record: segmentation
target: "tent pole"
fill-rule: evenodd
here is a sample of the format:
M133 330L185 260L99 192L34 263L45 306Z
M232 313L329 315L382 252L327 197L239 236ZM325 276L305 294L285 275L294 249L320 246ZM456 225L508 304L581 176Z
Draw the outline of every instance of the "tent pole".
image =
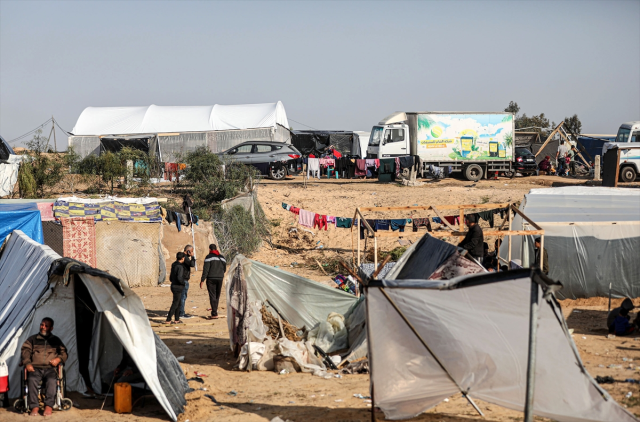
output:
M512 237L510 233L508 236L509 247L508 248L508 266L510 269L512 258ZM512 229L512 215L511 204L508 208L509 233Z
M195 224L193 221L193 215L191 211L191 209L189 206L189 213L191 221L192 238L194 254L194 260L196 260L195 265L195 270L198 271L197 263L195 237Z
M538 314L538 284L532 280L531 285L530 312L529 334L528 355L526 389L525 414L524 422L533 422L534 393L535 383L536 356L537 336Z
M383 287L378 288L381 292L390 303L403 320L418 339L431 355L436 362L456 386L462 394L482 417L484 417L484 415L477 405L473 401L451 375L440 360L433 352L426 342L407 318L402 312L394 301L387 293ZM369 351L373 348L369 345ZM372 365L370 365L370 373L372 369ZM366 327L370 327L368 323ZM369 340L372 336L368 336ZM524 421L528 422L532 421Z

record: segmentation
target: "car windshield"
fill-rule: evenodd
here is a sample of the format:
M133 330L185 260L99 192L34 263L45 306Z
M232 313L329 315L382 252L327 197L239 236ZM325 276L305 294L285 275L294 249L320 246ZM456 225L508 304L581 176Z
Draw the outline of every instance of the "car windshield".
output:
M374 127L372 130L370 137L369 145L375 146L379 145L382 138L383 132L383 127Z
M518 147L520 148L516 148L516 154L519 155L534 155L526 148Z
M617 135L615 142L628 142L631 130L629 129L624 128L620 128Z

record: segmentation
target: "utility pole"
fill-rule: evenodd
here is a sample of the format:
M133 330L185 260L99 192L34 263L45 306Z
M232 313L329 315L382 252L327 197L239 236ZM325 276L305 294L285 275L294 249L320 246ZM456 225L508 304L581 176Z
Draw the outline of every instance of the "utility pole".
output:
M55 125L55 120L52 114L52 127L54 139L54 149L57 154L57 144L56 140Z

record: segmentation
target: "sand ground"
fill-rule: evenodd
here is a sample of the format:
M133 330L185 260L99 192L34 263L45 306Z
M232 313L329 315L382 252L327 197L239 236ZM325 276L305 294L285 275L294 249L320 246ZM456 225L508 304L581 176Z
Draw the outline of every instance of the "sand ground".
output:
M178 328L163 326L157 323L163 320L171 301L169 289L165 287L143 287L134 289L142 299L155 330L176 356L184 356L182 366L188 379L197 371L206 374L204 383L188 382L196 391L187 395L188 404L179 421L269 421L276 416L293 421L371 421L371 410L366 400L355 398L354 394L369 395L369 375L344 375L340 378L325 379L306 374L281 375L270 372L242 372L233 368L235 363L229 345L226 319L207 321L203 319L209 306L206 290L199 289L200 272L192 274L187 309L196 316ZM530 189L583 182L552 177L531 177L525 178L490 180L473 183L452 179L413 188L365 181L315 181L303 188L300 178L284 182L263 181L259 189L259 198L268 218L273 221L273 237L251 258L327 284L331 283L330 277L336 258L352 261L351 232L345 229L332 229L294 237L289 232L291 228L298 228L292 215L280 206L284 202L322 214L352 217L356 207L511 202L520 201ZM607 310L607 300L602 297L586 300L562 301L563 311L585 365L592 376L609 375L620 382L628 378L640 379L640 337L608 338L604 326ZM48 420L71 422L86 420L109 421L147 421L170 420L152 397L137 403L132 414L115 414L111 397L106 400L104 410L100 411L102 400L84 398L75 392L70 394L79 407L66 412L57 412ZM481 419L461 396L457 395L413 420L459 422ZM618 382L602 385L615 399L634 413L640 414L640 387L636 384ZM489 421L522 420L523 414L491 404L477 401ZM0 408L0 421L11 421L29 418ZM399 246L396 239L387 239L379 244L380 249L387 251ZM385 213L378 217L406 218L410 215ZM219 403L215 405L205 394L212 394ZM219 314L226 314L224 297ZM382 413L377 413L377 420L384 420ZM629 391L632 398L624 398Z

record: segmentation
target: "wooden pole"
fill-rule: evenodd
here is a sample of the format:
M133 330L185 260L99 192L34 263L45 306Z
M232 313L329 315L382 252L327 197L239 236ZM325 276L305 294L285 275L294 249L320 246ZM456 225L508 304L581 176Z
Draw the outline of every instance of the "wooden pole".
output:
M540 271L541 269L541 272L544 267L544 235L541 235L540 237L541 241L540 254Z
M464 212L464 208L460 208L459 211L459 218L460 222L459 223L460 231L464 231L465 227L465 222L464 220L465 216ZM465 238L463 237L459 237L458 240L460 242Z
M552 132L548 137L535 155L536 157L541 153L544 148L551 140L554 136L559 130L560 128L564 123L564 121L562 121Z
M508 266L512 265L511 264L512 254L512 235L510 234L508 236L509 245L508 250ZM510 232L511 234L512 224L512 211L510 206L508 209L509 229L509 234Z
M57 143L56 139L55 124L55 120L53 116L52 117L52 126L54 141L54 149L56 153L57 151Z
M377 266L377 237L374 233L374 268L378 267Z

